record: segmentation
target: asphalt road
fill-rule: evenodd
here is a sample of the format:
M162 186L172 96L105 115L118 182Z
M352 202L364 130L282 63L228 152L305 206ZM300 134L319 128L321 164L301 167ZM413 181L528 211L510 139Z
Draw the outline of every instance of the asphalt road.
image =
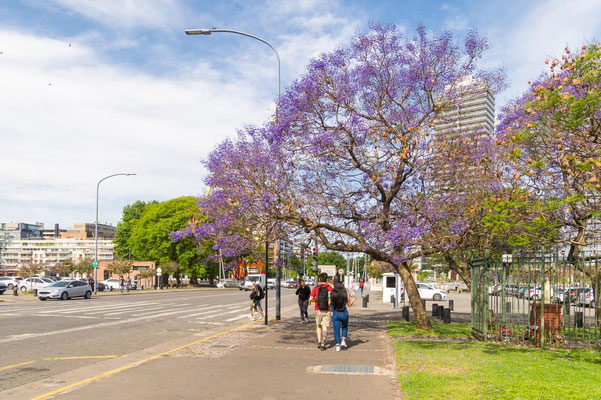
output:
M235 290L189 292L97 297L64 301L34 301L11 303L0 303L0 392L113 358L124 357L128 354L178 339L217 329L225 329L249 322L249 293ZM282 289L282 308L296 304L296 297L293 289ZM269 318L275 317L275 289L269 292Z

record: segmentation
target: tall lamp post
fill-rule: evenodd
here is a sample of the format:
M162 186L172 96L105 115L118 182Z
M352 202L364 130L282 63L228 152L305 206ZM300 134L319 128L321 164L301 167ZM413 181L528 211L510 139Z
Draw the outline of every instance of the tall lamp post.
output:
M99 181L97 185L96 198L96 209L95 232L95 247L94 270L94 293L97 293L97 285L98 279L97 275L98 265L98 219L99 189L100 183L109 178L117 176L132 176L137 174L125 173L118 173L107 176Z
M273 51L277 59L278 77L278 100L281 93L281 71L279 54L275 47L267 41L255 35L231 29L221 29L213 28L211 29L188 29L184 31L188 35L210 35L213 33L230 33L245 36L259 41L270 47ZM280 284L281 278L280 267L276 265L276 320L280 320ZM267 282L268 272L267 254L266 257L266 267L265 271L266 275L265 296L265 325L268 324L268 286ZM275 115L277 120L277 102L276 104ZM267 241L266 243L266 255L267 253Z

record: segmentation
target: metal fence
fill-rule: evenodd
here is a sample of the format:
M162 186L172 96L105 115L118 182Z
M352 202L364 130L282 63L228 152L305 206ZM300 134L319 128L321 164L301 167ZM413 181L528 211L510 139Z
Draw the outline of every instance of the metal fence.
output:
M472 281L471 301L472 325L472 334L481 340L494 340L539 346L586 347L600 346L600 336L601 320L599 291L601 262L597 260L570 263L563 254L555 253L550 254L542 252L516 255L506 255L496 258L486 255L482 257L473 257L471 261Z

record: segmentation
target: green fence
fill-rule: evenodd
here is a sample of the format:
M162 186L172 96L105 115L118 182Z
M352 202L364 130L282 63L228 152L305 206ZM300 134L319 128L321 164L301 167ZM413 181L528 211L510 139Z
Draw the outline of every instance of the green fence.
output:
M487 256L481 257L473 257L471 261L472 281L471 303L472 329L473 335L481 340L494 340L519 343L529 343L536 346L589 347L600 346L601 309L601 300L598 295L601 281L599 274L601 264L598 260L584 261L576 264L568 262L564 254L539 252L533 254L507 255L497 258Z

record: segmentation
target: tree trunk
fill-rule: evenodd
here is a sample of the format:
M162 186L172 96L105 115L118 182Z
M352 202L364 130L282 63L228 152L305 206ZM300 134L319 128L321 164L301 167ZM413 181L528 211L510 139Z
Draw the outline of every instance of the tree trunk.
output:
M461 257L457 257L458 261L448 253L444 253L443 255L448 264L450 269L458 274L467 286L469 291L471 289L471 273L469 267L469 262Z
M405 287L405 291L408 297L415 316L418 328L424 330L429 330L432 328L431 323L418 291L414 278L410 271L406 262L405 262L395 268L399 273Z

